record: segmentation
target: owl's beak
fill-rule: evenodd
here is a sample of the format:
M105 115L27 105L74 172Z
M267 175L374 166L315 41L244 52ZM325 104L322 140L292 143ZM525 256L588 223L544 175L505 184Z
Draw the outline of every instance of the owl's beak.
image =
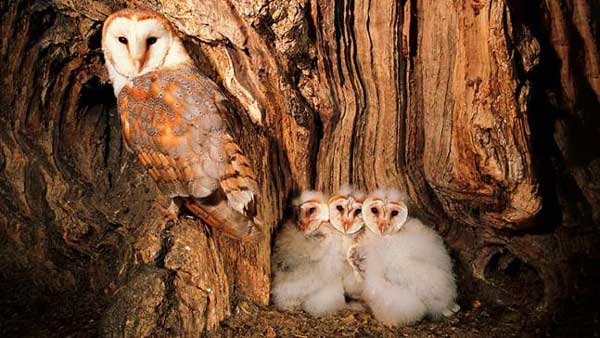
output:
M142 56L141 58L138 58L134 59L133 63L135 68L138 74L139 73L140 73L143 68L144 64L144 60Z
M309 237L316 229L311 229L310 224L311 226L311 220L303 220L301 223L302 230L301 228L301 230L305 237Z
M346 218L342 220L344 221L343 222L342 224L345 231L346 231L350 228L352 224L352 220L347 218Z
M305 231L308 227L310 223L310 219L303 219L301 222L301 226L303 231Z
M388 226L388 222L384 221L379 221L378 223L378 227L381 234L383 234L386 230Z

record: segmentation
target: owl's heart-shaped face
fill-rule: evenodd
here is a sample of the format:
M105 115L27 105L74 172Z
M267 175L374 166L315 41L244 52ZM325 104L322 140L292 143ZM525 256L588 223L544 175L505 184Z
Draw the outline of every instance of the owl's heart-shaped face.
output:
M168 54L174 46L173 42L177 39L168 21L163 16L153 12L130 10L125 10L115 13L107 19L104 26L102 43L107 65L124 77L133 78L162 67Z
M387 235L395 233L399 231L407 220L408 214L408 209L406 205L403 201L396 201L378 198L376 197L370 197L365 200L363 207L364 211L363 214L364 222L368 229L374 233L381 235Z
M363 228L364 222L361 216L362 210L362 204L360 200L357 200L353 197L349 195L335 195L329 199L329 210L330 222L335 229L345 234L352 234L357 232Z
M313 234L323 223L327 222L329 218L327 205L324 201L317 199L312 199L306 201L298 206L298 227L307 237Z

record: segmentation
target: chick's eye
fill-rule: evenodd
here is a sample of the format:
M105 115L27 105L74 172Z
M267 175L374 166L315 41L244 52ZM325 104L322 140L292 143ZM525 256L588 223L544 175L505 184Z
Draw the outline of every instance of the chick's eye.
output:
M155 37L148 37L146 41L148 45L152 45L157 42L157 38Z
M336 209L339 211L343 211L343 207L339 205L335 207L337 208Z
M118 41L123 44L127 44L128 42L127 38L126 38L122 36L120 37L118 37Z
M313 207L308 209L308 213L312 215L313 214L315 213L316 209L317 208Z
M376 215L377 215L379 211L378 210L377 208L373 207L372 209L371 207L371 212Z
M394 217L398 215L400 213L396 210L394 210L391 212L391 216Z
M355 215L357 215L361 214L362 210L360 209L358 209L355 211Z

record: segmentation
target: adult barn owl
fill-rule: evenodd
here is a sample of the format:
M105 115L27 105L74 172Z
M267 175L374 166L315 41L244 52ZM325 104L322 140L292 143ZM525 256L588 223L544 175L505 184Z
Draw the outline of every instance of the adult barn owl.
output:
M258 188L254 172L248 160L228 132L222 114L229 114L227 99L214 82L199 73L168 20L160 14L150 11L125 9L114 13L105 21L102 34L102 45L109 75L114 87L126 146L136 154L140 162L162 191L179 204L183 204L193 213L209 225L236 239L258 240L259 234L256 201Z
M454 302L457 295L451 260L439 235L416 218L409 218L404 196L395 190L377 191L366 199L363 205L363 217L369 230L363 244L357 249L364 258L362 262L364 274L364 281L363 297L378 320L390 325L401 325L418 321L427 314L433 317L450 316L461 308Z

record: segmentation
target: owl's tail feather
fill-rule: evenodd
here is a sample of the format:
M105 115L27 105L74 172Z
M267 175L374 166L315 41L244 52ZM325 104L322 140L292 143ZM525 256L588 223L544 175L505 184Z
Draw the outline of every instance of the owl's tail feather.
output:
M216 204L205 203L201 200L194 199L190 199L185 202L186 208L208 225L216 230L221 232L228 237L246 242L258 243L262 237L262 233L255 222L244 215L231 208L226 201L222 200Z

